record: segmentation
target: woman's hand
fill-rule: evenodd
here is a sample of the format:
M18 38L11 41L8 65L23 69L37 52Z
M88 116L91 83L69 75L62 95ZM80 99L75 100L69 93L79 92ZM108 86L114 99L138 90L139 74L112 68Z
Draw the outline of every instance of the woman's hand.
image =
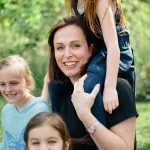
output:
M87 114L86 113L86 112L90 112L97 94L99 90L100 86L99 84L96 85L91 93L88 93L84 92L84 88L83 87L85 78L86 80L87 75L84 75L84 76L80 78L78 82L75 82L74 86L74 90L72 96L72 102L79 118L83 115Z

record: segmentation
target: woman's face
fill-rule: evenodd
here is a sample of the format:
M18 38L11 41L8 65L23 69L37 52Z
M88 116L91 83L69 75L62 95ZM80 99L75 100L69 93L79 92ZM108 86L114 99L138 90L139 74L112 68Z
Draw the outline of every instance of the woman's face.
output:
M58 66L64 74L70 78L72 82L73 82L79 79L80 78L80 74L83 70L83 68L88 61L92 54L92 52L91 48L88 47L86 39L84 34L81 28L76 25L69 25L67 26L62 28L57 31L54 36L54 48L56 61L58 65Z
M59 132L57 130L50 126L46 124L45 125L37 127L31 130L30 131L28 137L27 149L30 150L68 150L68 148L66 145L67 148L63 147L67 144L65 143L64 143L61 137Z

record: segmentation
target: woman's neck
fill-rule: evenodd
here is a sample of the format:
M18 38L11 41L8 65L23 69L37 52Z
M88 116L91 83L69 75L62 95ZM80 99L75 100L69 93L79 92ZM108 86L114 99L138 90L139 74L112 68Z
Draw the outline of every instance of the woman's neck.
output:
M80 77L75 77L77 78L70 78L70 81L72 82L73 86L76 81L77 83Z

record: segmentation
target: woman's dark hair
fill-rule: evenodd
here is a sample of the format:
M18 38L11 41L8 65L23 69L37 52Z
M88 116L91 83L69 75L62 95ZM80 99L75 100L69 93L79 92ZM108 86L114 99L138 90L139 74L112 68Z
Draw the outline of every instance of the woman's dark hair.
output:
M33 129L41 126L45 124L46 124L52 127L58 131L64 144L65 144L66 141L70 140L70 135L67 127L65 123L61 117L56 113L52 113L42 112L36 115L29 121L25 130L24 136L24 140L26 145L27 150L28 148L28 144L29 132ZM69 150L72 148L70 146Z
M64 18L55 25L49 32L48 40L48 44L50 48L50 52L49 69L49 77L51 81L55 81L62 82L69 79L67 76L66 77L62 71L61 71L56 62L54 51L54 38L55 34L58 30L70 25L75 25L79 27L80 27L84 34L88 45L89 47L91 44L91 40L89 35L88 37L88 33L84 26L83 22L80 18L74 16L70 17Z

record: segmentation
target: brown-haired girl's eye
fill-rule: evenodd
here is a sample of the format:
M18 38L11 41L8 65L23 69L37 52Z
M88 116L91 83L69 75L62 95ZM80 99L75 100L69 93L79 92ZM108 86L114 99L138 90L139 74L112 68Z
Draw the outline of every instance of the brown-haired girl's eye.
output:
M39 145L41 143L37 141L34 142L32 142L31 145Z
M48 143L51 144L57 143L57 141L55 140L49 140Z

